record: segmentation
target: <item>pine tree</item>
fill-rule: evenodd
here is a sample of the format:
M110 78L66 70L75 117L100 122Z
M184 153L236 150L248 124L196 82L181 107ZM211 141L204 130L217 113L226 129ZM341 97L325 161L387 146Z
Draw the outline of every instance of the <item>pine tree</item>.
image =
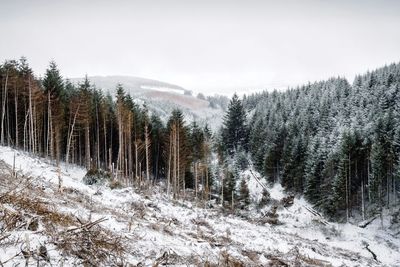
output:
M49 156L53 159L56 159L59 163L61 152L61 133L63 129L62 121L64 109L63 104L65 103L64 98L64 83L59 70L55 62L51 61L48 68L46 72L42 83L45 90L45 94L47 95L47 122L46 129L47 127L46 142L46 155Z
M222 131L222 141L223 149L230 155L237 151L241 149L247 150L248 146L248 129L246 123L246 114L242 103L237 94L234 94L229 104L227 113L224 118L223 126Z
M323 179L322 175L324 168L325 160L326 156L322 141L317 137L311 146L310 149L306 163L305 178L305 182L304 193L307 198L313 203L317 203L323 196L320 194L320 190Z

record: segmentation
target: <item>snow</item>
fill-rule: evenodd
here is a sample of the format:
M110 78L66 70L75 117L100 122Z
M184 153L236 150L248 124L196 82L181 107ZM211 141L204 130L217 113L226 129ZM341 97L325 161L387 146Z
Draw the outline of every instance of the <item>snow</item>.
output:
M124 255L125 261L132 264L151 265L166 252L176 265L196 265L200 262L208 261L218 263L222 254L226 253L248 265L268 265L272 257L278 257L288 262L296 257L300 257L319 260L335 266L400 266L400 239L392 236L389 228L389 215L384 217L383 229L379 218L365 228L361 228L356 225L328 222L314 211L308 202L302 198L295 198L294 205L287 207L279 206L277 213L281 224L275 225L260 222L263 216L272 207L269 205L259 211L251 210L245 218L227 213L222 213L218 207L207 209L188 201L170 199L158 186L143 192L139 192L130 187L112 190L106 186L88 186L81 182L86 172L83 168L62 163L59 169L53 162L7 147L0 147L0 160L13 167L15 156L15 168L19 176L24 175L33 177L36 185L44 187L42 197L55 203L57 211L93 221L102 218L107 218L99 225L124 239L127 250ZM46 244L52 264L57 265L64 256L64 266L71 266L77 261L63 255L46 235L39 231L33 232L23 228L10 233L16 238L28 236L31 248L36 248L42 244ZM262 187L253 176L253 174L260 178L261 182L266 183L255 171L246 170L240 174L247 180L251 198L255 201L261 199ZM3 263L19 252L20 247L6 247L0 241L0 259ZM279 183L267 188L276 204L287 195ZM4 265L11 266L18 263L24 264L23 256L18 256ZM369 248L377 254L379 262L374 261L371 255L365 248L364 242L369 243ZM63 193L57 193L59 175L62 179ZM256 254L255 259L250 259L250 253Z
M172 92L177 94L181 94L183 95L185 91L182 89L177 89L169 87L156 86L142 85L141 84L140 88L150 90L152 90L164 92Z

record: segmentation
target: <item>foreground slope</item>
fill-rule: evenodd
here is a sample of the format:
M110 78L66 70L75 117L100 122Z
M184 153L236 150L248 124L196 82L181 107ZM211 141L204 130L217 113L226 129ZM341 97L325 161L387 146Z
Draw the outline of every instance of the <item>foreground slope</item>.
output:
M167 198L159 187L139 192L131 188L111 189L105 186L87 186L81 182L86 170L74 166L62 164L60 169L45 160L5 147L0 147L0 261L5 266L27 263L33 265L73 266L85 263L92 266L129 265L149 266L161 264L182 265L204 265L208 264L258 266L395 266L400 264L399 238L391 235L387 229L389 217L382 221L375 220L365 228L348 224L342 225L328 222L311 208L304 199L295 199L293 205L284 208L281 201L285 196L279 184L270 189L271 205L258 212L243 213L240 217L221 212L217 205L212 208L197 207L194 203L187 201L173 201ZM277 207L278 224L269 224L268 215L273 206ZM251 191L258 186L250 176ZM378 256L374 259L372 253Z

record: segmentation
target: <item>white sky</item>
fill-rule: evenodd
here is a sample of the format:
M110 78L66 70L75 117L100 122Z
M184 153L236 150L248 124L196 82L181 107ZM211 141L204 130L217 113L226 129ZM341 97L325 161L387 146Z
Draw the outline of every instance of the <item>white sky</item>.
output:
M43 74L50 60L56 61L65 77L81 77L85 75L129 75L155 79L176 84L195 91L202 91L208 94L240 92L268 88L281 88L340 75L352 80L354 75L390 63L400 61L400 1L310 0L295 1L217 0L158 0L136 1L44 0L8 1L0 0L0 61L26 56L36 74Z

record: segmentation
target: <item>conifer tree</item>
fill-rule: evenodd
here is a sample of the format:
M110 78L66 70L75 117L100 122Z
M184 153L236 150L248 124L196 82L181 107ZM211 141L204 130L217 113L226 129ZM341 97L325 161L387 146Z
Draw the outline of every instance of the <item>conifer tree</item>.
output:
M47 112L46 117L47 121L46 130L47 128L46 141L46 155L51 157L53 159L60 160L61 148L61 133L63 129L62 121L64 109L63 105L64 103L64 83L61 75L55 62L51 61L43 79L43 86L45 90L45 94L47 95Z
M237 94L234 94L229 104L227 112L224 118L223 126L222 131L222 143L224 151L231 155L236 151L240 149L247 150L248 140L248 129L246 123L246 114L242 103Z

